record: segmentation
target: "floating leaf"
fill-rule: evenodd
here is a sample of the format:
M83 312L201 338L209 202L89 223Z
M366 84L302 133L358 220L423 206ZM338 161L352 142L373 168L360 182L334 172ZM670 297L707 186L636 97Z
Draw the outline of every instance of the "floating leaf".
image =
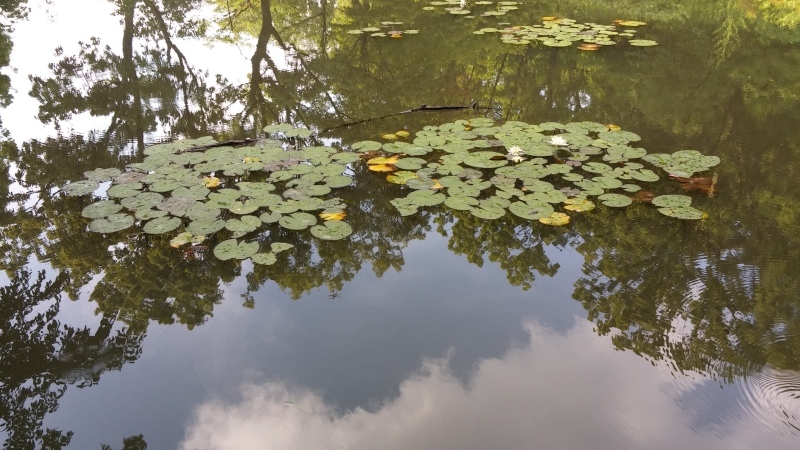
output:
M394 184L402 184L400 185L406 184L409 180L414 178L418 178L417 174L413 172L407 171L398 171L387 176L387 181Z
M640 39L636 39L638 40L630 40L629 43L630 45L640 47L647 47L654 46L658 45L656 41L650 40Z
M154 219L146 223L143 228L143 232L150 234L160 234L172 231L177 228L182 224L182 220L177 217L164 217L160 218Z
M139 209L135 211L135 219L145 221L167 216L169 214L165 211L160 210L144 209Z
M574 199L569 199L564 202L565 206L564 208L571 211L580 212L584 212L589 211L595 208L595 204L590 201L585 199L572 198Z
M167 212L175 216L180 217L184 216L189 208L195 205L195 200L188 197L177 197L173 196L156 205L156 208Z
M218 187L221 182L220 178L214 177L204 177L202 178L204 183L207 188L213 188Z
M189 232L184 232L179 234L174 238L170 242L170 246L174 248L178 248L188 243L202 243L207 237L203 235L194 235Z
M480 151L471 153L464 158L464 164L472 167L481 168L498 168L507 165L508 161L503 154L489 151Z
M149 209L163 201L163 195L153 192L144 192L134 197L123 198L120 202L124 207L130 210Z
M293 244L279 242L275 242L270 244L271 251L276 254L289 249L294 248Z
M381 149L382 145L380 142L374 141L363 141L352 144L350 148L356 150L360 152L364 152L375 151Z
M259 249L259 245L256 241L251 243L243 242L239 243L236 239L230 239L220 243L214 248L213 252L216 257L221 260L238 259L245 259L250 257L256 253Z
M259 216L259 219L264 223L275 223L279 221L282 216L283 215L279 212L265 212Z
M453 209L460 210L471 210L475 206L479 204L478 200L472 197L456 196L457 197L450 196L452 197L447 197L444 201L445 205Z
M596 197L601 201L603 205L611 207L624 207L628 206L632 203L632 199L624 195L612 193L608 193Z
M82 212L82 216L91 219L103 218L116 213L123 209L123 206L111 200L103 200L89 205L84 208Z
M538 220L545 217L549 217L554 212L553 208L550 204L543 202L530 202L517 201L519 202L514 202L509 205L509 211L517 216L527 220Z
M256 253L250 257L253 263L261 265L272 265L277 262L277 258L275 254L271 252L265 253Z
M310 230L315 237L325 240L337 240L342 239L350 235L353 231L351 226L345 222L337 221L327 221L320 225L314 225Z
M119 176L122 172L118 169L114 168L108 168L106 169L95 169L91 171L84 172L84 175L88 180L100 182L111 181L113 177Z
M89 227L91 231L99 233L113 233L128 228L134 224L134 218L128 214L113 214L107 217L97 219L90 222Z
M656 197L652 199L652 204L659 207L671 208L689 206L692 200L691 197L682 195L662 195Z
M278 223L284 228L292 230L303 230L316 223L316 217L308 213L302 212L296 212L280 218Z
M409 194L405 199L409 201L418 206L434 206L443 203L446 198L444 194L438 193L428 190L418 190Z
M549 216L544 218L540 218L538 221L546 225L555 226L562 226L568 224L570 220L570 217L564 213L554 212Z
M143 186L141 183L126 183L112 186L107 190L107 195L112 198L121 198L132 197L140 194Z
M636 27L646 25L646 23L645 22L630 20L623 20L619 21L614 22L618 25L632 27Z
M505 210L501 208L495 207L483 207L479 206L471 209L470 212L473 216L486 220L493 220L501 218L505 215Z
M706 218L708 216L705 213L690 206L675 206L671 207L663 207L658 209L659 212L665 215L676 218L688 220L698 220Z
M395 166L387 164L372 164L368 166L369 171L382 172L392 172L398 170Z
M97 190L99 187L99 182L92 180L84 180L82 181L72 182L66 185L61 188L68 196L82 196L90 194Z
M338 211L340 212L326 213L324 212L319 214L319 217L327 221L340 221L344 219L347 215L345 211Z
M261 220L256 217L247 215L240 218L233 218L226 221L225 228L233 232L238 235L242 235L254 231L259 228L262 224Z

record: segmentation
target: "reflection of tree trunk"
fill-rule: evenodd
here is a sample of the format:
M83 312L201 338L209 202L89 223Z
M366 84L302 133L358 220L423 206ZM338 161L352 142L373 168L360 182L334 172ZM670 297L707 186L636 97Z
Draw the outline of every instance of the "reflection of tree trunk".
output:
M508 54L504 54L501 62L497 70L496 76L493 84L491 93L489 97L488 105L492 105L494 101L494 97L496 93L497 87L502 76Z
M170 61L173 50L178 57L178 61L184 75L190 76L192 81L192 86L197 87L197 79L194 73L189 66L187 61L184 55L171 39L169 28L163 17L163 13L159 10L157 5L151 0L142 0L152 14L154 18L167 47L167 61ZM187 113L189 112L189 86L187 85L186 76L182 76L180 81L183 93L184 107Z
M261 86L265 81L261 71L261 62L264 61L269 64L270 60L267 51L267 46L270 40L274 35L280 45L284 47L283 43L278 35L273 23L270 7L270 0L261 0L261 10L262 24L254 53L251 59L251 67L250 90L248 98L248 103L244 112L244 117L253 114L256 109L267 108L277 119L278 115L268 106L261 90Z
M142 127L142 102L138 76L133 58L134 18L135 11L138 0L126 0L123 4L124 13L123 52L123 56L121 64L121 72L123 81L127 86L126 91L132 93L134 100L133 108L135 117L131 118L135 124L135 135L137 142L137 149L140 153L144 148L144 131ZM117 125L112 121L112 128Z
M322 18L321 30L320 49L325 59L328 59L327 50L327 0L321 0L321 20Z

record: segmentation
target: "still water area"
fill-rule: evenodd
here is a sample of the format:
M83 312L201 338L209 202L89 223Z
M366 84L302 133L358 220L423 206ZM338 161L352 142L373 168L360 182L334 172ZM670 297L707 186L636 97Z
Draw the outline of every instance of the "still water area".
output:
M515 2L379 0L147 0L60 2L10 1L0 31L0 437L4 449L674 449L795 449L800 447L800 68L800 5L779 1L521 0ZM98 213L100 201L123 203L144 189L166 202L149 210L119 209L119 231L103 232L118 211ZM644 154L672 155L681 149L699 152L708 166L687 173ZM554 227L538 221L541 211L552 212L566 214L570 223ZM169 147L175 142L226 143L216 147ZM212 231L195 216L204 214L221 225ZM658 205L664 195L688 205Z

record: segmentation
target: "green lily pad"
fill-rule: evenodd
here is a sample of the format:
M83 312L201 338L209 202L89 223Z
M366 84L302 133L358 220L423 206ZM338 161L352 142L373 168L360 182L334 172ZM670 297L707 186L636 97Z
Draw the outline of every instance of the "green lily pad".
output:
M181 217L185 215L188 209L197 204L193 198L185 197L175 197L173 196L156 205L157 209L165 211L174 216Z
M104 169L96 169L89 171L84 172L84 176L89 180L93 181L102 182L111 181L113 177L119 176L122 172L118 169L114 168L108 168Z
M194 235L189 232L184 232L177 235L177 236L170 240L170 246L176 248L189 243L197 244L205 241L206 236L202 235Z
M327 240L337 240L342 239L350 235L353 231L350 225L341 221L327 221L320 225L311 226L311 234L320 239Z
M627 192L631 192L632 193L637 192L641 190L641 187L637 185L633 184L625 184L620 188L623 190Z
M412 202L405 198L397 198L390 201L391 204L397 209L401 216L407 216L415 214L418 212L418 205Z
M82 212L82 216L91 219L95 219L107 217L118 212L123 209L123 206L111 200L103 200L91 204L85 207Z
M644 47L654 46L658 45L656 41L651 40L639 39L634 39L636 40L632 40L628 41L629 44L633 46Z
M279 220L278 224L287 229L294 230L302 230L317 223L317 218L311 214L303 212L296 212L286 216L282 216Z
M164 198L161 194L153 192L144 192L134 197L129 197L121 199L120 202L125 208L134 211L141 209L149 209L162 202Z
M323 183L328 187L333 189L346 187L351 185L353 180L352 178L345 175L335 175L333 176L329 176L323 179Z
M283 215L279 212L265 212L259 216L260 220L264 223L277 223Z
M254 216L246 215L239 218L233 218L226 221L225 228L237 234L245 234L254 231L259 228L262 224L261 220Z
M159 218L169 215L166 211L150 209L139 209L135 211L135 218L138 220L145 221Z
M113 178L113 182L116 184L141 183L146 174L139 172L127 172L119 175Z
M470 212L473 216L486 220L493 220L501 218L505 215L505 210L501 208L495 207L491 207L487 208L478 206L471 209Z
M134 218L128 214L113 214L107 217L96 219L89 223L89 228L92 232L103 233L113 233L128 228L134 224Z
M658 209L659 212L665 215L676 218L688 220L699 220L704 218L705 214L701 211L694 208L690 206L674 206L672 207L663 207Z
M213 220L217 218L221 213L220 209L211 207L206 204L202 203L195 203L185 211L185 216L194 221L199 220Z
M244 215L249 214L257 210L260 207L252 202L252 201L248 200L244 202L237 201L226 208L233 213L239 215Z
M409 157L398 160L394 165L395 167L402 170L414 171L422 168L427 162L426 160L420 158L412 157Z
M418 178L417 174L413 172L407 171L397 171L386 176L387 181L394 184L398 184L402 185L406 184L409 180L414 178Z
M126 183L112 186L107 190L107 195L112 198L119 198L132 197L140 194L143 187L142 183Z
M624 207L629 206L632 202L631 198L624 195L612 193L608 193L596 197L601 201L603 205L611 207Z
M204 201L211 191L203 185L196 185L190 187L182 186L172 191L172 197L188 197L193 199L197 201Z
M195 220L190 223L186 228L186 230L194 235L210 235L215 233L221 230L225 227L226 223L225 221L219 219L215 220Z
M271 250L272 252L276 254L289 249L294 248L294 245L292 244L280 242L274 242L270 244Z
M544 217L549 217L554 211L553 207L549 204L544 202L528 202L518 201L510 204L508 209L513 214L524 219L531 220L537 220Z
M261 265L272 265L277 262L277 258L275 254L271 252L265 253L256 253L250 257L253 263Z
M245 242L239 242L235 239L230 239L220 243L214 248L213 253L219 260L240 259L246 259L254 255L259 250L259 244L256 242L249 243Z
M143 232L150 234L160 234L172 231L177 228L182 224L182 220L177 217L163 217L154 219L146 223L143 228Z
M604 189L616 189L622 186L623 182L615 178L608 176L600 176L592 178L592 180L595 184L595 186L600 187Z
M509 163L504 154L488 151L479 151L471 153L464 158L464 164L472 167L481 168L496 168L504 166ZM492 159L494 158L500 158L498 159Z
M444 194L438 193L428 190L420 190L410 193L405 199L418 206L434 206L443 203L446 198Z
M83 181L72 182L64 186L60 189L65 192L67 196L74 196L76 197L91 194L99 188L99 182L92 180L81 180Z
M445 205L453 209L460 210L471 210L475 206L479 204L478 200L472 197L458 196L454 197L450 196L452 197L447 197L444 201Z
M584 212L589 211L595 208L594 203L585 199L573 198L565 201L565 209L572 211L579 212Z
M683 195L661 195L653 198L652 203L654 206L668 208L688 207L691 203L692 200L691 197Z
M639 170L633 170L629 172L631 177L636 180L644 182L653 182L658 181L659 177L656 173L648 169L641 169Z
M379 150L383 144L379 142L367 140L368 141L362 141L352 144L350 148L357 151L362 152L366 152Z

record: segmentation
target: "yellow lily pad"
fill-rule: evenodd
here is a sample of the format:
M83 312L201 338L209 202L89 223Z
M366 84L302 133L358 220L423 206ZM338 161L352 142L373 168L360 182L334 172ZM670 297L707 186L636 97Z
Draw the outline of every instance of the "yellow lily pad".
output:
M557 226L562 226L568 224L570 220L570 217L564 213L554 212L548 217L540 218L538 221L546 225Z

